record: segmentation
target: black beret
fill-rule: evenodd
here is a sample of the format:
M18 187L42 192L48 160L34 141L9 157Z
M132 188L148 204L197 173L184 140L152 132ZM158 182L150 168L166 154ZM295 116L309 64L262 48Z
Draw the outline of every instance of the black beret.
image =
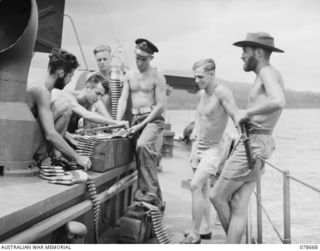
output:
M137 46L137 48L138 48L143 51L150 54L154 54L154 52L158 52L159 51L157 47L152 43L146 39L144 39L140 38L135 41L135 42Z

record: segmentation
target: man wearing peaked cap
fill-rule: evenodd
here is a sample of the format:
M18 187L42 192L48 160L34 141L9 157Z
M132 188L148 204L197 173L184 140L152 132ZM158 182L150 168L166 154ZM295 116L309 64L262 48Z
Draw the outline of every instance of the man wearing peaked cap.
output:
M164 126L164 119L163 114L166 108L166 82L164 76L150 65L154 53L159 51L155 45L146 39L139 38L135 42L135 57L137 69L128 71L125 77L121 96L118 103L117 120L121 120L127 106L129 96L132 102L133 126L129 128L129 132L134 134L137 139L136 151L138 174L138 189L135 196L135 200L151 203L163 209L162 198L159 181L157 175L157 151L158 143L161 139Z
M227 235L227 243L240 243L247 221L247 209L251 194L254 189L258 173L257 170L261 169L261 174L265 171L260 161L257 161L257 156L268 159L275 148L275 144L272 135L274 129L280 117L282 111L285 105L284 82L281 73L274 67L270 63L270 57L272 52L285 52L274 46L274 38L267 33L263 32L257 32L255 33L248 33L245 40L234 43L235 46L242 47L243 51L241 57L244 63L243 70L247 72L253 71L257 76L249 92L249 99L247 109L242 112L238 122L239 127L246 125L249 129L249 142L242 137L227 162L226 162L219 179L214 188L211 200L219 215L223 227Z
M138 54L142 56L150 56L154 54L155 52L159 52L158 48L152 43L146 39L145 39L140 38L135 41L136 45L136 54Z

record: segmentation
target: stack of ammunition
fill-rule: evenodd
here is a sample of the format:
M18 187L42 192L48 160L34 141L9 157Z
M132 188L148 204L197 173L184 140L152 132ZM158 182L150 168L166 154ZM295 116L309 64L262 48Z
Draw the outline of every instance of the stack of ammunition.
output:
M76 148L76 152L83 156L86 156L91 157L93 154L95 146L99 141L96 137L92 136L84 136L78 138L78 144Z
M76 141L77 139L78 143L76 146L76 152L83 156L91 157L93 155L96 145L100 142L101 142L112 139L112 138L127 137L129 134L127 130L123 129L116 131L111 134L109 133L102 133L94 135L82 135L78 134L75 139Z
M40 169L40 178L44 179L49 181L49 183L56 184L68 185L72 185L78 183L84 182L87 180L88 176L85 172L80 170L68 171L64 171L64 169L60 166L41 166Z

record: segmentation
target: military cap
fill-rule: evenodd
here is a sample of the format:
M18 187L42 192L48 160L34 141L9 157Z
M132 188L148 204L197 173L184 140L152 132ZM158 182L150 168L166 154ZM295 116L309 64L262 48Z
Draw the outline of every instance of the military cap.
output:
M154 54L154 53L159 51L157 47L152 43L146 39L140 38L135 41L136 45L136 54L138 54L142 56L150 56Z

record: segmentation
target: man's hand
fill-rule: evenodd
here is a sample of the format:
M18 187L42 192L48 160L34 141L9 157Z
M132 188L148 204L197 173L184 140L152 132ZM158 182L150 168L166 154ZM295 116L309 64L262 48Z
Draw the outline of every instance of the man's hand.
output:
M136 125L135 125L128 129L128 132L131 134L133 134L143 129L144 125L140 123Z
M237 121L237 125L236 127L238 131L238 128L237 127L241 128L241 124L245 123L249 123L250 125L255 127L259 128L263 127L261 125L254 122L250 120L250 118L247 112L247 110L243 110L245 111L240 111L240 113L237 119L238 123Z
M129 127L129 122L127 121L121 120L123 121L118 121L118 125L124 125L127 130Z
M92 168L91 167L92 164L90 158L86 156L79 156L76 160L76 161L79 166L83 167L86 172L88 170Z
M193 132L190 136L190 141L193 142L196 140L196 136Z
M241 128L241 124L249 121L250 119L248 115L246 110L242 111L239 111L239 114L236 119L237 121L237 126Z

